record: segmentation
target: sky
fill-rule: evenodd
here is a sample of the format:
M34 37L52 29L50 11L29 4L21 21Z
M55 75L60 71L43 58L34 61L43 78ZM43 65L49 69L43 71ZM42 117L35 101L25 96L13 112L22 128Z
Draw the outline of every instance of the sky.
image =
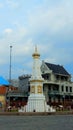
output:
M33 63L32 54L34 51L34 47L37 45L38 50L41 56L40 58L41 62L43 60L46 62L62 65L63 65L66 70L73 76L73 0L0 0L0 75L6 78L7 79L9 79L10 61L10 46L12 46L11 57L11 77L12 79L17 78L21 75L26 74L31 74L32 72L32 65Z

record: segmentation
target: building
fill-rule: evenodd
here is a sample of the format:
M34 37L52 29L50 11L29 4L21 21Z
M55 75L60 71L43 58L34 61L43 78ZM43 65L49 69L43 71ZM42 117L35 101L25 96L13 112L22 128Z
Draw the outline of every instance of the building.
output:
M31 75L26 74L26 75L19 76L19 90L22 91L26 92L27 93L29 91L30 87L29 79L31 78Z
M10 105L13 109L13 107L17 108L21 106L24 106L27 102L28 96L26 92L25 94L25 91L21 89L19 89L19 80L17 79L13 79L11 80L11 84L5 79L1 76L0 77L0 110L7 110L7 109Z
M18 90L18 88L16 87L11 86L9 91L7 93L7 106L9 106L17 108L25 105L27 101L27 94L26 96L23 90L23 92Z
M59 105L68 106L70 106L68 105L73 106L73 82L71 80L71 76L67 71L62 65L60 65L49 63L42 61L41 69L42 77L44 78L43 87L44 94L46 98L46 102L49 104L53 105L57 105L57 106ZM26 92L26 93L28 92L29 94L30 88L30 84L29 82L31 75L30 76L26 75L22 76L20 76L19 79L19 89Z
M9 84L9 82L1 76L0 77L0 109L4 109L6 106L6 95Z
M6 97L7 87L5 86L0 86L0 109L2 109L6 107Z
M0 86L3 85L8 86L9 84L9 82L1 76L0 77Z
M47 103L53 105L60 105L60 104L64 106L66 106L73 105L73 82L71 80L71 76L63 66L49 63L43 61L41 67L42 76L44 79L43 87L45 96L46 98Z
M17 87L18 89L19 85L19 79L11 79L11 85Z

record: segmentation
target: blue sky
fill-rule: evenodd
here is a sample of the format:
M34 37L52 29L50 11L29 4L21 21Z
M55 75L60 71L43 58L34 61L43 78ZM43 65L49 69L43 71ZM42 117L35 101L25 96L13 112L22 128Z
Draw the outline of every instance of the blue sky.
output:
M0 0L0 75L6 78L7 80L9 77L9 68L10 60L9 62L10 54L10 45L12 45L12 74L11 72L12 78L18 78L19 75L26 74L31 74L32 70L32 62L33 62L32 58L32 54L34 50L36 44L41 55L41 61L43 60L52 63L63 65L70 74L73 75L73 0L24 0Z

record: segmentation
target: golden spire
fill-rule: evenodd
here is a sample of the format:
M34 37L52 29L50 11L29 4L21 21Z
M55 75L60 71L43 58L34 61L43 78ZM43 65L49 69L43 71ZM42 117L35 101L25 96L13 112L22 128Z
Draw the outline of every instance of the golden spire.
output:
M37 46L35 46L35 51L37 54Z
M35 52L32 54L33 58L39 58L40 56L39 52L38 54L37 46L35 46Z

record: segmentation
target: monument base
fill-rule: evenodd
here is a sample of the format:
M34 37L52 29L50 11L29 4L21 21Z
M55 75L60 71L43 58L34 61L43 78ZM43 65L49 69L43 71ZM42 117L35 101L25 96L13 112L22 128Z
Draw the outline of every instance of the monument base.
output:
M46 104L45 97L43 94L31 94L28 99L28 101L27 105L23 107L23 108L18 111L20 112L55 112L55 109L54 109L48 105Z
M38 94L40 95L36 94L31 94L28 99L28 101L27 105L21 108L21 110L20 108L18 112L54 112L57 111L50 106L46 104L45 97L43 94Z
M42 94L31 94L28 99L28 102L26 106L26 112L46 112L45 100L45 96Z

